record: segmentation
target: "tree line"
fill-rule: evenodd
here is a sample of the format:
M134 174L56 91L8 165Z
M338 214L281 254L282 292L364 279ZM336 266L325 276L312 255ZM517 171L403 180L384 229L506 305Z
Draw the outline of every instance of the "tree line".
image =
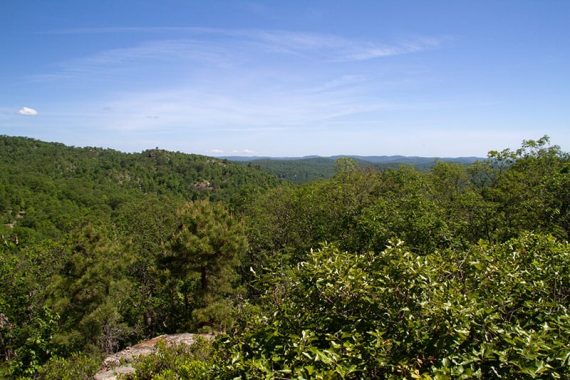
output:
M3 219L0 273L0 348L5 376L28 378L64 378L65 372L89 379L103 355L157 334L184 331L209 331L218 334L213 343L203 342L190 348L163 348L160 355L140 360L134 378L420 378L563 378L569 375L570 281L570 158L547 138L525 141L519 149L490 152L488 158L470 165L440 162L425 172L407 166L385 169L362 167L348 157L337 160L334 177L299 185L283 182L258 169L204 157L154 150L132 155L91 148L79 149L25 139L3 137L0 191L0 215Z

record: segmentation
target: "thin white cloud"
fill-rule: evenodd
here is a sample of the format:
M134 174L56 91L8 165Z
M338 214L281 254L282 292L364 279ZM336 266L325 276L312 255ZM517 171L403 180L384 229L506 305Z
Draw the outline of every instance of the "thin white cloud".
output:
M321 87L330 88L326 91L315 91L311 88L306 89L292 88L274 89L265 81L241 83L242 77L215 85L210 83L174 89L153 90L145 92L140 91L123 94L107 101L106 106L115 111L105 113L106 128L125 131L162 130L173 128L190 130L227 131L266 131L307 126L353 115L392 109L399 106L376 98L364 98L360 96L353 96L354 89L347 91L341 86L336 89L326 84L334 80L326 81ZM141 110L158 117L150 119L141 115ZM337 82L343 82L342 77Z
M18 110L18 114L24 116L36 116L38 115L38 111L35 109L28 107L23 107Z
M252 155L256 153L255 151L245 148L247 149L237 149L232 151L233 154L237 154Z
M224 152L224 150L215 148L216 149L212 149L211 148L210 153L215 154L223 154Z
M66 63L66 71L72 71L76 68L104 65L127 63L143 59L159 59L164 62L171 60L189 59L218 64L229 64L246 51L253 53L265 52L303 56L321 61L340 62L361 61L420 52L439 47L447 38L427 36L404 39L399 41L383 42L348 38L331 34L277 30L205 28L201 27L113 27L109 28L91 28L69 29L50 32L58 34L125 33L151 34L155 36L177 34L177 39L150 40L134 47L114 49L103 51L93 56Z
M377 58L387 57L420 52L438 47L442 43L442 39L437 38L422 37L405 41L392 45L383 45L385 46L370 43L364 44L354 49L348 49L347 52L346 59L359 61Z
M155 33L178 32L186 32L191 33L212 30L208 28L194 27L168 27L164 26L162 27L106 27L84 28L74 28L54 30L42 32L46 34L64 35L69 34L73 35L82 34L106 34L129 33Z
M419 52L425 50L436 48L443 42L445 38L429 37L419 37L388 43L347 38L335 35L316 33L281 31L267 31L252 30L248 31L235 31L231 34L242 36L265 43L267 47L277 52L300 54L307 54L326 61L361 61L378 58L388 57Z
M105 50L95 54L62 63L59 70L45 75L40 79L65 80L80 88L88 88L93 82L102 93L90 102L89 110L97 109L93 122L98 128L128 133L168 132L185 130L198 136L205 132L213 134L236 133L261 134L297 128L312 128L356 116L361 120L401 106L382 97L387 90L378 84L378 69L372 65L360 65L353 62L417 52L438 47L442 39L424 37L386 43L347 38L338 35L277 30L189 28L113 28L68 30L61 33L139 33L142 38L162 38L158 40L143 40L134 46ZM392 70L389 74L392 81L400 75ZM323 70L324 61L332 70ZM255 152L240 151L243 155ZM211 148L204 145L204 152Z
M346 89L350 88L355 87L364 83L368 79L363 75L359 75L348 74L335 78L331 79L308 90L308 92L312 92L317 93L323 92L336 91L340 89Z
M166 67L178 67L192 63L198 63L218 67L225 67L234 65L241 61L238 57L242 54L239 48L225 46L221 44L198 39L178 39L172 40L145 41L130 47L105 50L89 56L74 59L60 63L58 71L31 76L31 81L72 80L114 80L123 76L126 71L133 72L148 69L149 66L154 69Z

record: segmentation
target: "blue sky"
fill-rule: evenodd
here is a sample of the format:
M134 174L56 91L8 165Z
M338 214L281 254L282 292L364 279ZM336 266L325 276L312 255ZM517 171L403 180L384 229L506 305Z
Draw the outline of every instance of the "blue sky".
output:
M349 154L373 155L484 156L488 150L519 146L522 140L549 134L553 142L570 151L570 1L436 1L257 1L123 0L4 0L0 2L0 134L27 136L79 146L103 146L131 152L155 147L211 155L258 155L285 156Z

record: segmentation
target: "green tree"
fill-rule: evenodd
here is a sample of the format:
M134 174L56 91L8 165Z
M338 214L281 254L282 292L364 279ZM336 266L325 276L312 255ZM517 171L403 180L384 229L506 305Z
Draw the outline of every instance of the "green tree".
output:
M566 240L570 237L570 170L570 156L566 153L562 152L559 146L550 145L549 137L545 136L537 140L525 140L520 148L514 151L507 149L500 152L494 151L489 153L489 165L493 166L497 173L496 185L487 194L488 199L497 204L497 220L499 240L517 235L522 230L547 232Z
M172 327L176 324L176 316L171 308L169 283L165 279L160 267L157 262L168 246L170 237L177 223L176 208L184 202L166 197L158 197L150 194L138 199L132 200L120 206L115 219L118 231L127 241L123 249L133 257L127 268L127 275L136 285L137 312L129 321L129 325L143 325L143 337L152 337L164 332L170 332Z
M33 246L20 249L16 246L0 246L0 358L10 362L9 372L12 377L25 374L32 375L43 362L57 349L52 340L53 336L58 330L59 317L54 311L45 305L45 289L50 283L52 276L57 273L65 262L62 245L49 241L44 241ZM0 363L0 378L3 376Z
M340 157L342 158L338 158L335 162L335 171L336 175L340 175L348 173L353 172L358 169L358 162L352 158L348 157Z
M237 294L235 286L238 278L236 269L247 249L247 242L242 223L230 214L221 203L214 203L205 200L187 203L177 210L178 225L171 239L170 250L162 259L162 263L172 274L174 278L182 282L186 306L191 310L194 321L199 327L208 326L217 329L222 329L227 326L231 303L231 297Z
M132 259L123 249L123 245L109 229L101 226L89 225L71 235L65 250L66 262L53 277L45 290L47 297L46 303L60 316L60 328L53 338L55 343L59 345L62 355L78 351L104 352L109 353L114 352L130 341L134 334L133 327L125 321L131 315L138 312L137 299L134 284L127 276L127 269Z
M484 172L477 169L479 165L473 165L472 169L464 165L439 161L428 174L433 187L433 199L442 211L442 216L448 227L450 244L458 245L464 247L476 242L480 239L487 239L491 238L493 214L495 210L492 202L485 201L480 188L477 187L474 177L479 174L478 181L483 181Z

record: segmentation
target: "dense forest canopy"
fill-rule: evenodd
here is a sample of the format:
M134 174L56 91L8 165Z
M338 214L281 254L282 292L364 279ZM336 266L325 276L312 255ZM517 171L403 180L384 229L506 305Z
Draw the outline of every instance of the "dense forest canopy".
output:
M479 159L475 157L442 158L428 157L384 156L333 156L331 157L275 158L241 157L228 157L229 160L259 167L268 171L274 174L279 178L296 183L305 183L320 179L327 179L333 177L335 173L335 168L337 159L342 158L351 158L362 168L373 167L379 169L397 168L403 165L407 165L412 166L419 170L429 170L439 162L447 162L463 164L471 164Z
M187 201L201 199L209 199L213 201L224 201L230 208L237 207L249 197L255 196L256 192L276 185L278 181L272 175L223 160L201 156L178 153L155 149L133 154L128 154L108 149L94 148L77 148L25 138L0 136L0 218L4 227L15 228L20 238L28 233L55 236L62 232L69 232L81 220L96 220L115 217L135 201L148 197L156 197L174 201Z
M570 156L546 138L525 141L520 149L491 151L487 159L468 164L439 161L423 171L407 165L392 167L362 166L352 158L341 158L323 171L322 179L301 184L285 182L255 166L155 149L133 154L97 148L74 148L30 139L0 136L0 378L89 378L97 370L102 356L162 333L214 331L217 339L184 349L163 347L160 354L137 362L135 379L224 378L310 378L333 379L382 378L446 379L457 378L568 378L570 365ZM283 170L299 171L282 160Z

